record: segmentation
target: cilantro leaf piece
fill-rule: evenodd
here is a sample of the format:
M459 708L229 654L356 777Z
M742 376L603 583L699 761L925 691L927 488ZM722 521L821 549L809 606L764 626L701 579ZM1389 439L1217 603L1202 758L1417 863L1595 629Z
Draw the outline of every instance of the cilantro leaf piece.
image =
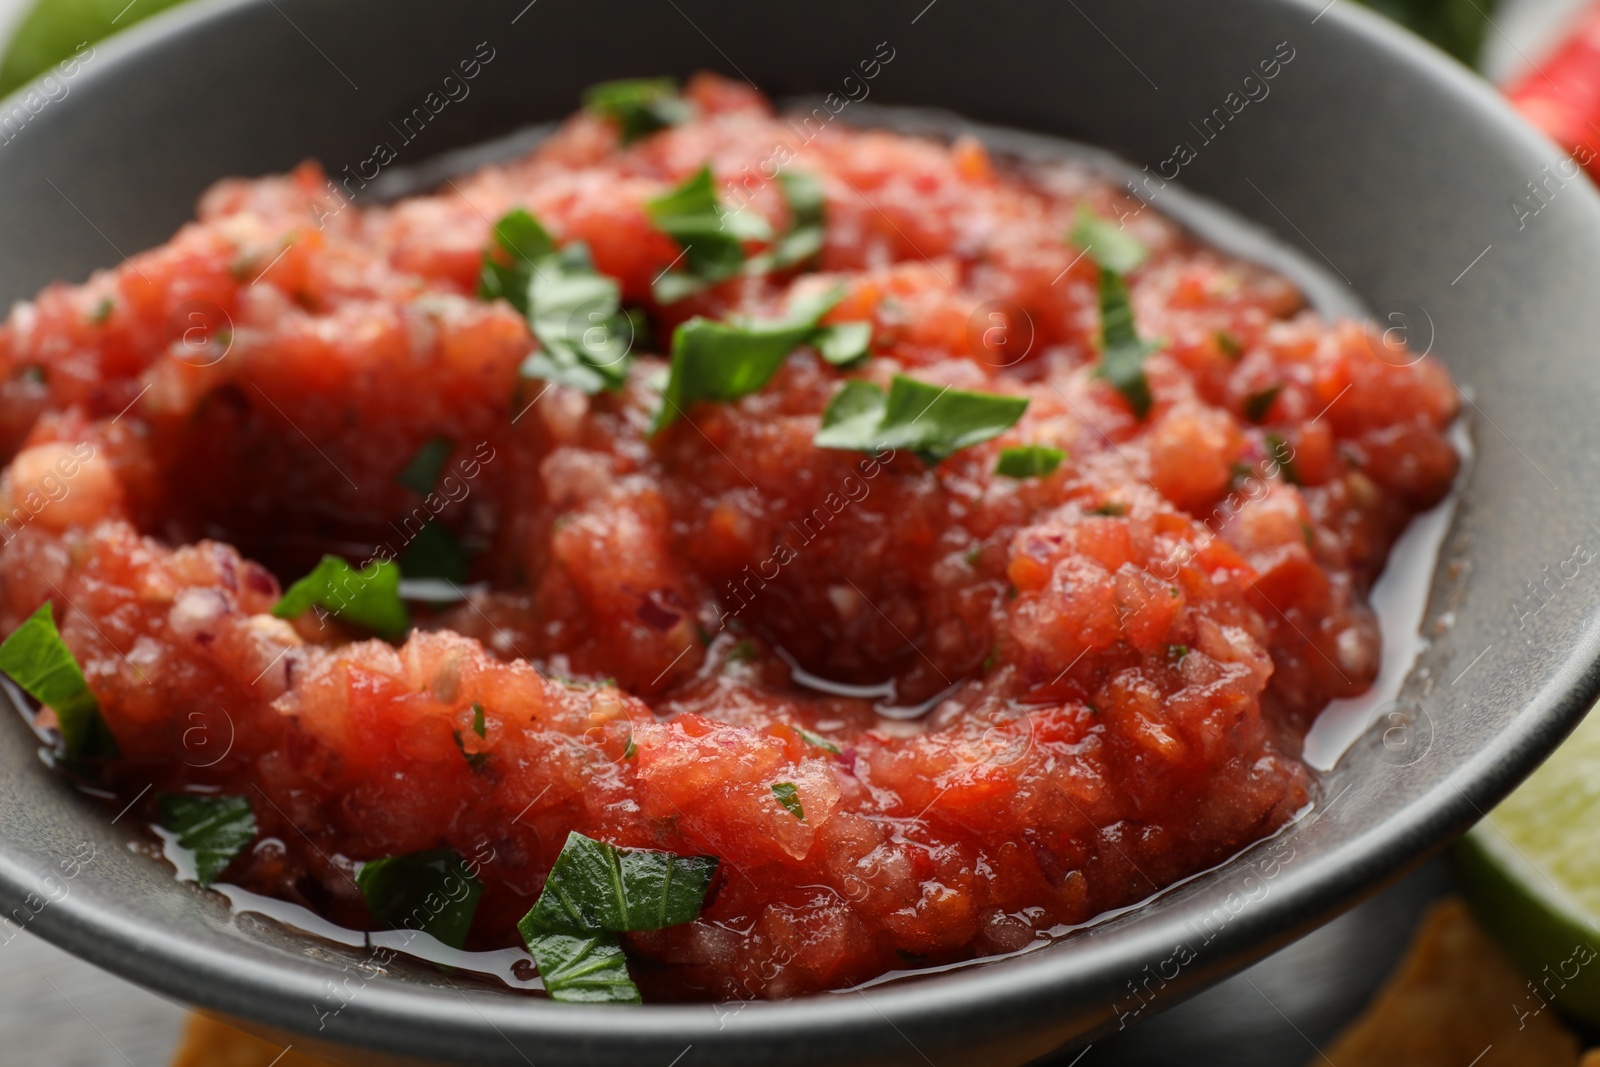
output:
M1029 405L1029 398L959 390L935 385L897 374L887 394L871 383L852 379L826 408L814 443L821 448L874 452L885 447L913 451L934 465L961 449L994 438L1016 423Z
M1100 270L1099 298L1102 322L1102 357L1095 374L1107 381L1123 395L1138 418L1143 419L1152 405L1152 397L1143 366L1145 357L1160 347L1157 343L1140 340L1137 333L1126 283L1119 273L1102 266Z
M452 736L458 748L470 769L477 770L488 758L489 752L468 752L462 734L459 730L452 730Z
M1242 357L1244 350L1240 342L1229 332L1219 330L1212 335L1218 347L1228 359L1236 362Z
M317 605L344 620L370 630L393 641L404 635L410 620L399 594L400 567L389 561L375 561L359 571L338 556L326 555L310 573L290 586L270 611L275 617L292 619Z
M1274 401L1282 390L1283 386L1279 384L1251 394L1246 397L1243 405L1243 409L1247 417L1253 422L1259 424L1264 420Z
M806 743L825 750L834 754L841 754L841 749L833 742L813 732L800 727L792 727L795 731Z
M581 934L602 931L654 930L692 921L699 916L705 895L719 862L715 857L678 855L662 851L621 848L571 832L551 871L541 895L519 925L525 939L539 933L555 931Z
M1067 454L1061 449L1040 445L1028 445L1003 449L997 462L996 473L1016 479L1047 476L1056 470Z
M803 821L805 817L803 807L799 797L797 788L792 782L777 782L770 787L772 792L782 806L798 820Z
M681 270L667 270L654 283L654 294L658 302L667 305L739 273L745 266L744 240L770 237L770 228L754 213L728 211L718 198L715 181L709 166L703 166L680 185L646 203L646 211L656 228L676 241L683 250Z
M863 363L870 354L870 344L872 337L872 324L864 320L832 324L818 329L809 340L824 361L836 367L847 369Z
M534 959L546 992L553 1000L572 1003L641 1003L641 997L627 970L626 959L617 934L598 930L588 934L549 932L525 935L526 944Z
M582 98L584 107L592 113L616 123L620 130L621 143L625 145L657 131L689 121L693 114L693 106L679 96L675 79L665 77L616 80L597 84L585 91Z
M203 887L212 885L233 859L256 838L257 826L249 797L242 795L161 794L158 799L161 825L177 835L177 844L193 853L197 883Z
M817 321L844 297L839 288L800 301L781 319L719 322L696 316L678 326L674 333L668 378L662 390L662 403L650 432L655 433L674 423L697 401L727 402L760 390L769 381L789 353L818 332Z
M613 279L594 271L585 245L576 243L533 264L527 290L527 315L531 330L543 346L522 363L522 375L566 384L589 394L620 388L626 380L634 333L633 320L620 310L620 285Z
M1285 439L1277 434L1267 434L1265 438L1269 458L1276 464L1285 481L1293 486L1302 484L1294 459L1294 451Z
M526 210L517 207L495 224L495 243L484 252L478 293L484 300L505 299L524 316L541 348L522 362L521 375L568 385L590 394L606 389L619 389L626 380L634 334L633 319L619 310L620 288L616 280L595 271L586 245L575 241L558 251L549 232Z
M1067 239L1079 247L1102 268L1126 275L1141 266L1148 258L1149 252L1145 245L1123 229L1120 223L1115 223L1096 214L1085 205L1080 207Z
M475 769L482 765L489 755L486 751L468 753L461 731L453 730L453 736L458 747L470 768ZM485 709L480 702L475 701L471 704L472 716L471 730L481 739L485 739L487 731Z
M53 710L67 755L74 759L114 757L120 753L117 743L100 712L98 702L89 688L75 657L62 639L53 619L51 603L47 600L0 645L0 669L32 697Z
M420 447L396 478L397 483L423 497L431 493L454 446L450 438L440 435L434 437Z
M554 239L532 215L522 208L516 208L504 215L493 227L494 244L484 255L481 268L478 294L483 300L505 299L522 314L527 315L527 284L533 262L555 253Z
M406 580L434 579L459 585L467 581L470 556L467 549L443 521L435 518L424 524L405 549L399 561L400 571Z
M783 171L777 176L790 213L790 225L766 251L751 261L750 268L755 274L801 265L815 258L823 248L825 236L825 199L821 181L813 174L801 171Z
M457 852L449 848L436 848L367 862L358 869L354 879L375 919L392 928L424 931L446 945L459 949L464 945L483 888Z

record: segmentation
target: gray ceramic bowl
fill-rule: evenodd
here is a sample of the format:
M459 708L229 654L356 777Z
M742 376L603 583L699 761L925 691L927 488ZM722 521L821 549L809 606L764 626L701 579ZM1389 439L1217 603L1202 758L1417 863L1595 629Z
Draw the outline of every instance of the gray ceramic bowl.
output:
M440 5L432 0L236 0L177 10L104 47L38 111L0 112L0 294L17 299L165 240L214 178L282 170L307 157L356 168L480 41L495 54L464 100L452 103L402 150L407 164L569 112L581 87L608 77L717 68L779 94L831 92L884 41L896 57L872 84L873 102L944 107L975 119L1079 139L1159 169L1188 141L1181 183L1259 222L1328 267L1371 307L1408 307L1467 391L1477 458L1433 585L1427 625L1435 638L1407 685L1421 715L1366 736L1327 777L1321 810L1272 843L1054 947L1020 958L857 992L741 1006L575 1007L463 985L466 979L429 970L361 971L360 956L230 912L127 845L137 836L42 766L20 721L0 724L0 899L8 913L32 892L50 897L27 928L96 963L181 1000L297 1035L401 1055L480 1064L1016 1063L1141 1018L1302 934L1420 860L1476 819L1556 745L1600 687L1600 578L1588 566L1531 604L1527 590L1600 534L1600 371L1590 352L1600 332L1600 199L1583 179L1562 181L1557 150L1524 127L1484 83L1346 0L1081 0L1066 4L956 0L749 5L713 0L548 0ZM1292 49L1267 98L1247 104L1212 140L1201 129L1260 62ZM67 882L41 881L87 844L96 857Z

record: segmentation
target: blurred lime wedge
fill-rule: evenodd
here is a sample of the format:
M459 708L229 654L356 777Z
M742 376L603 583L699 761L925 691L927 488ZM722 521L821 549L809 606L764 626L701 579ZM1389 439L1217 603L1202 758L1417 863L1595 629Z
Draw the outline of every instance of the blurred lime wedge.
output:
M1600 1026L1600 713L1591 713L1552 757L1458 844L1455 856L1464 891L1481 923L1530 979L1530 996L1522 1011L1537 1011L1542 1000L1552 1000L1569 1015Z
M176 4L182 0L40 0L18 24L0 66L0 94L9 93L73 54L84 43L92 44L147 17Z

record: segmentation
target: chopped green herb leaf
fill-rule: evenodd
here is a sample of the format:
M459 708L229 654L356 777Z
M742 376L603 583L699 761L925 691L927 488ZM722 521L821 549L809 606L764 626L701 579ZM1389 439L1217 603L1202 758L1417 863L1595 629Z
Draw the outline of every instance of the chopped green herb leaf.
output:
M705 165L681 185L646 203L646 211L657 228L677 242L683 250L683 269L665 271L653 284L656 301L667 305L740 272L745 264L744 239L760 240L770 236L770 227L754 212L730 212L720 203L710 167Z
M894 376L888 394L869 382L852 380L830 402L813 443L822 448L873 452L885 447L913 451L933 465L957 451L999 435L1016 423L1028 406L1028 398L958 390L937 386L901 375Z
M627 972L618 932L657 929L696 920L718 861L712 857L686 857L650 850L623 849L571 832L553 867L537 903L519 923L519 930L536 963L547 992L556 1000L591 1002L638 1002L639 994ZM625 759L636 753L631 737Z
M91 691L74 656L62 639L54 622L50 601L46 601L0 645L0 669L31 696L54 711L67 756L74 759L114 757L119 754L117 743L101 715L97 701Z
M782 319L724 323L696 317L678 326L673 337L669 375L651 433L657 432L673 423L698 401L727 402L760 390L768 382L790 352L814 334L818 320L842 298L842 291L836 288L818 296L798 301Z
M997 462L996 473L1016 479L1047 476L1058 468L1066 454L1063 450L1044 445L1028 445L1003 449Z
M525 939L542 932L588 933L658 929L696 920L719 861L713 857L677 855L661 851L619 848L572 831L555 862L539 899L519 924Z
M589 257L589 246L579 241L555 251L555 241L537 219L519 207L494 224L494 248L485 251L477 294L484 299L504 298L528 320L528 329L539 342L539 350L521 363L524 378L540 378L594 394L603 389L620 389L627 376L634 339L634 319L620 310L621 290L614 279L598 273Z
M401 573L407 580L434 579L459 585L466 582L468 576L469 556L466 548L443 522L435 517L425 524L406 547L399 563Z
M1173 644L1168 646L1168 654L1171 659L1181 662L1189 653L1188 646L1181 644Z
M841 749L831 741L815 733L800 727L792 727L795 731L806 743L825 750L834 754L841 754Z
M389 561L376 561L359 571L337 556L325 555L309 575L292 584L271 610L275 617L293 619L315 606L320 606L344 620L372 631L392 641L403 635L410 622L399 593L400 567Z
M1085 205L1079 208L1074 224L1069 232L1068 239L1083 250L1089 257L1103 268L1125 276L1147 261L1149 251L1143 244L1124 230L1120 222L1113 222L1100 216Z
M115 301L110 297L103 297L91 314L90 320L93 325L104 325L109 319L115 308Z
M1127 505L1117 502L1109 501L1092 510L1094 514L1109 517L1121 517L1127 514Z
M1314 547L1314 531L1311 525L1302 520L1300 524L1305 544L1309 548Z
M627 970L626 959L617 934L608 932L581 934L547 932L525 935L525 942L534 959L545 990L553 1000L572 1003L641 1003L641 997Z
M523 376L561 383L591 394L621 387L626 379L634 333L634 320L619 310L620 289L616 281L595 271L586 245L576 241L557 251L550 233L530 214L519 207L506 214L495 226L495 244L484 253L478 294L485 299L503 298L524 315L541 348L526 359L520 369Z
M438 848L367 862L356 872L355 881L375 919L390 927L424 931L446 945L460 949L464 944L483 888L457 852L448 848Z
M1282 390L1283 386L1279 384L1251 394L1246 397L1243 405L1246 416L1254 423L1260 423L1264 420L1274 401Z
M1137 417L1141 419L1147 414L1152 403L1152 397L1143 368L1144 358L1158 348L1158 344L1140 340L1136 330L1127 286L1121 275L1103 266L1100 271L1100 304L1103 337L1102 356L1096 375L1108 381L1124 396Z
M480 702L474 701L471 706L473 715L472 730L481 739L486 737L486 710Z
M791 215L789 227L766 252L752 260L750 268L753 272L762 273L803 264L818 255L823 247L825 235L825 201L822 184L814 174L801 171L781 171L777 176Z
M756 648L753 642L747 639L739 642L728 652L725 662L732 663L746 663L754 660L756 656Z
M1275 434L1268 434L1265 439L1269 457L1278 468L1286 482L1293 485L1302 484L1293 460L1294 452L1292 448L1282 436Z
M424 497L431 493L454 446L452 440L440 434L421 446L396 479L399 484Z
M554 239L534 217L524 209L516 208L504 215L493 227L494 246L485 251L480 272L479 295L483 300L505 299L522 314L527 315L527 285L533 263L555 253Z
M675 81L670 78L642 78L611 81L591 86L583 95L583 103L586 109L617 124L624 145L662 129L688 121L693 115L693 107L679 96Z
M1243 348L1239 341L1231 334L1225 331L1217 331L1214 335L1215 341L1224 354L1236 362L1243 354Z
M803 809L796 786L789 782L780 782L772 785L771 790L782 806L797 819L803 821L805 817Z
M193 853L197 884L209 887L223 872L232 860L256 838L257 827L249 797L241 795L162 794L158 799L161 824L177 836L177 844Z
M452 730L452 735L458 748L469 767L474 770L482 766L489 756L489 752L468 752L463 735L459 730Z
M824 361L839 368L846 369L864 362L869 355L872 336L872 323L864 321L853 321L825 326L817 329L810 339Z
M633 319L620 311L620 285L613 279L594 271L585 245L576 243L535 263L528 283L527 314L531 329L543 347L525 360L521 368L522 375L565 384L591 395L605 389L618 390L626 380L633 340Z
M631 760L637 755L638 749L630 733L626 743L623 755L623 760Z

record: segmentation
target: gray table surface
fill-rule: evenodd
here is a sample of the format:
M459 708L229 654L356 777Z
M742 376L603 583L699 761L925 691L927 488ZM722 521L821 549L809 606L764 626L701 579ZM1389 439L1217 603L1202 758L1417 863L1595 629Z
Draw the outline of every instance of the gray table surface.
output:
M1172 1062L1231 1063L1245 1067L1288 1067L1308 1062L1362 1006L1402 952L1412 924L1427 902L1448 889L1448 876L1436 862L1395 887L1242 974L1177 1007L1093 1046L1054 1059L1060 1067L1141 1067ZM166 1067L177 1045L184 1008L90 966L25 933L0 948L0 1065L39 1067ZM1485 70L1494 79L1505 80L1535 61L1563 19L1586 0L1501 0L1486 46ZM0 0L0 40L6 37L32 0Z

